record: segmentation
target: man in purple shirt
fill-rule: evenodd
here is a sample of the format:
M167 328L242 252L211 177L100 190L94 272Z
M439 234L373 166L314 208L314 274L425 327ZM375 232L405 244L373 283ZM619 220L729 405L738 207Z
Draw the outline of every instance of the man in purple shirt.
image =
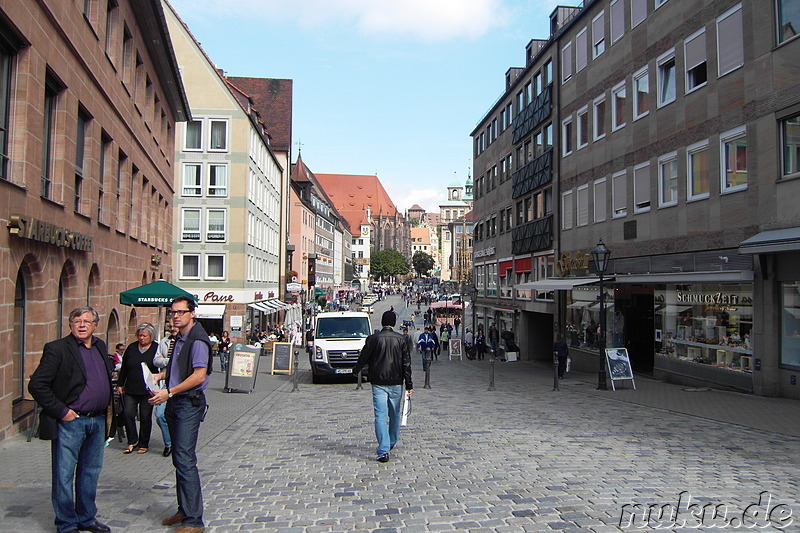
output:
M95 500L99 476L102 467L105 442L107 438L110 418L112 363L108 360L105 342L93 336L99 321L99 316L93 308L87 306L74 309L69 316L71 334L63 338L46 344L40 363L29 382L29 391L42 409L40 420L40 439L52 441L52 489L51 496L55 514L55 525L58 533L75 533L82 531L105 533L112 531L108 526L97 521Z
M172 441L172 461L176 471L177 512L173 515L163 519L162 525L182 524L174 533L200 533L204 532L202 495L196 453L196 447L200 424L204 418L207 407L204 391L207 386L211 369L211 342L202 325L195 321L195 302L191 297L179 296L173 300L170 309L173 326L178 328L171 360L166 370L166 389L158 390L149 401L153 406L167 402L165 414ZM155 379L164 379L161 373Z

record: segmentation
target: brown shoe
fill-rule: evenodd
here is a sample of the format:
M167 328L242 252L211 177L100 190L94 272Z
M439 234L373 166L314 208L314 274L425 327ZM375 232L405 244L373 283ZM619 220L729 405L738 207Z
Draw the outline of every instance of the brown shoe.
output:
M179 523L185 518L185 514L179 512L162 520L162 525L169 526Z
M205 528L201 526L200 527L190 526L182 526L177 529L174 533L203 533L205 530Z

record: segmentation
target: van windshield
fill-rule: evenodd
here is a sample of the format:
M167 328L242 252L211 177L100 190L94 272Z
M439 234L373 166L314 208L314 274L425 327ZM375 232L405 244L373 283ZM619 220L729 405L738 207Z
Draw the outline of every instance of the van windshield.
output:
M317 325L317 330L314 336L319 339L334 338L365 338L369 336L371 332L369 320L365 317L340 317L342 316L323 319L319 319Z

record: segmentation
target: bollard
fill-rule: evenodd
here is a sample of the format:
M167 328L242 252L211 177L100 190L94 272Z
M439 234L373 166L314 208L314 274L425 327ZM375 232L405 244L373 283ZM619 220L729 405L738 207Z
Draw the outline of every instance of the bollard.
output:
M294 369L293 376L293 387L290 392L299 391L298 384L298 373L299 375L298 366L298 362L299 350L295 350L294 354L293 371Z
M495 361L496 359L494 350L492 350L490 360L490 382L489 386L488 391L495 391Z
M357 386L355 390L363 390L362 379L362 372L359 371L357 375Z
M553 353L554 382L553 383L553 391L561 390L559 388L558 369L559 365L557 352L555 350Z
M426 389L431 389L430 382L430 371L431 367L430 350L426 350L424 355L425 355L426 366L425 375L425 380L423 388Z

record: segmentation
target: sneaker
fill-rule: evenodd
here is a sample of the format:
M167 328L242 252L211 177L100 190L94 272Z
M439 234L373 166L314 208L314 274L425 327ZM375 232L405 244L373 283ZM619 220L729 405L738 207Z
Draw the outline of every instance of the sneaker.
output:
M389 453L383 453L385 454L378 455L376 459L378 461L384 463L389 461Z

